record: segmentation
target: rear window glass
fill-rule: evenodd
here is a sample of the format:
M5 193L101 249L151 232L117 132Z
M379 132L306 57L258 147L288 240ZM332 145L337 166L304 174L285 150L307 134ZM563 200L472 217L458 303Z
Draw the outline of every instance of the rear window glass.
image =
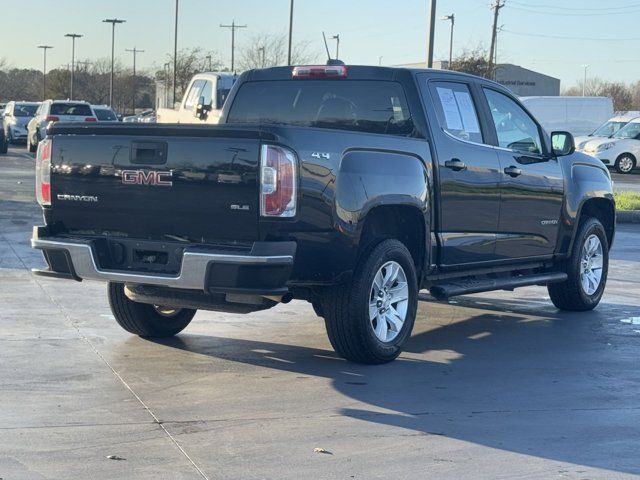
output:
M39 105L35 104L15 104L13 115L17 117L33 117Z
M346 130L381 134L410 135L413 131L413 124L402 87L399 83L384 81L296 80L292 81L274 81L248 82L242 85L236 96L227 118L227 123L278 124Z
M100 109L94 108L94 111L96 116L99 121L117 121L117 118L115 114L111 110L107 109Z
M89 116L93 116L93 112L88 104L66 103L52 103L50 109L50 115L64 115Z

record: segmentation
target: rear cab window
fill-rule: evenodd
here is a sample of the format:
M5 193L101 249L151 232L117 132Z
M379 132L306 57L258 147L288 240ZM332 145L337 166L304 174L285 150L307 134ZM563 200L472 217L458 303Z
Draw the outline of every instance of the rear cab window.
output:
M99 121L117 121L117 117L114 112L109 109L94 108L94 111L96 116Z
M267 124L277 124L404 136L413 134L414 128L404 91L400 83L392 81L346 80L275 80L273 81L257 81L244 83L240 88L229 111L226 123Z

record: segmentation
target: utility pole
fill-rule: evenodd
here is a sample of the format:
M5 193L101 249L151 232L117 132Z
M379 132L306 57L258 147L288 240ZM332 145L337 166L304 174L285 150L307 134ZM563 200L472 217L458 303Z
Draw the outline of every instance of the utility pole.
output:
M112 19L104 19L102 23L112 23L111 53L111 63L110 86L110 101L109 106L113 107L114 95L114 66L115 44L115 25L127 22L121 19L114 18Z
M292 65L292 42L293 22L294 0L290 0L289 24L288 47L288 56L287 65L290 66Z
M427 37L427 68L433 68L434 44L435 26L436 4L436 0L429 0L429 14L428 21L429 27Z
M336 40L336 60L339 60L339 55L340 39L340 35L338 34L331 36L332 39Z
M164 70L165 76L164 74L165 86L165 96L164 100L165 100L164 104L165 108L169 108L169 74L170 64L171 63L168 62L164 63Z
M133 111L132 115L135 115L136 89L137 84L136 73L136 58L138 53L144 53L144 50L140 50L135 47L132 49L125 49L125 51L133 53L133 84L132 107L132 111Z
M505 0L496 0L492 8L494 11L494 17L492 31L491 42L489 54L489 73L493 79L495 75L494 71L496 56L497 42L498 24L499 12L505 5Z
M591 66L588 64L583 64L582 66L584 70L584 75L582 92L582 96L584 97L586 96L586 92L587 74L587 69Z
M69 33L64 36L72 39L72 58L71 63L70 86L70 98L72 101L73 97L74 78L75 64L75 42L76 38L80 38L83 36L78 34L73 33L73 34Z
M263 46L264 47L259 47L258 50L261 54L261 68L265 68L265 47Z
M454 30L455 18L455 14L452 13L441 18L442 20L449 21L451 22L450 27L450 35L449 56L449 60L448 69L451 70L452 68L452 60L453 42Z
M212 57L211 55L207 55L206 58L208 62L208 71L211 72L212 70Z
M42 101L46 100L46 84L47 62L47 50L50 49L54 48L53 46L45 45L39 45L38 48L43 49L44 58L43 71L43 88Z
M174 40L174 46L173 69L173 94L171 108L175 105L176 98L177 80L177 55L178 33L178 20L179 4L179 0L176 0L175 5L175 17Z
M231 25L226 25L220 24L220 28L229 28L231 31L231 39L232 37L231 46L231 73L235 73L234 54L235 56L235 30L242 28L247 28L247 25L236 25L234 19Z

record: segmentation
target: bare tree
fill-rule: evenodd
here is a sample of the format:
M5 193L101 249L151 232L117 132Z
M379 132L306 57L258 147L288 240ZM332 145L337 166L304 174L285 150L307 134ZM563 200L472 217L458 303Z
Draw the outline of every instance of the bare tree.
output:
M240 70L247 70L257 68L263 68L287 64L287 35L261 34L251 37L247 45L241 49L238 64ZM300 41L293 45L292 54L292 64L297 65L315 63L318 59L319 55L311 49L309 41Z
M637 102L640 96L634 97L634 88L619 82L608 82L596 77L589 78L583 88L583 82L578 82L578 84L564 91L563 94L570 96L582 96L584 91L585 96L599 96L608 97L612 99L614 106L614 110L619 111L626 111L636 109L640 106Z
M451 70L479 76L485 78L493 78L493 72L488 60L488 52L480 46L472 50L465 50L459 55L454 58L449 68Z
M178 100L182 97L191 79L195 74L208 71L229 71L222 64L216 51L208 51L197 47L180 50L177 56L176 95ZM169 91L172 91L173 85L173 55L168 55L169 70L156 70L155 79L161 81L166 81L169 87Z

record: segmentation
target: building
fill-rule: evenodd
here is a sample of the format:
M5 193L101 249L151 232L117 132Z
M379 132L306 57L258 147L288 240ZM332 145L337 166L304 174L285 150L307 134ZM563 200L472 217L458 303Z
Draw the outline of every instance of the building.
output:
M511 90L518 96L560 96L560 79L556 78L512 64L497 64L495 71L495 80ZM434 61L434 69L446 69L448 66L448 61ZM408 68L426 68L426 63L417 63L413 64L401 65Z

